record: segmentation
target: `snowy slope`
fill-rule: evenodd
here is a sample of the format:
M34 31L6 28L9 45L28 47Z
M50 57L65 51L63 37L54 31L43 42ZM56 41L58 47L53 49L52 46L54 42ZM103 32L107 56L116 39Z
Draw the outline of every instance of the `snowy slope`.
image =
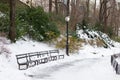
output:
M81 29L77 29L76 32L78 38L82 39L87 41L92 40L98 39L102 41L105 45L104 48L106 45L106 48L110 47L114 47L114 41L110 39L110 37L106 34L100 31L95 31L88 29L83 29L85 30Z
M42 64L28 69L26 70L21 70L23 71L18 70L18 68L15 55L20 54L31 52L42 51L47 50L51 50L55 49L54 46L49 46L49 45L45 43L41 43L27 39L25 40L27 41L20 40L18 41L14 44L10 44L9 41L5 44L0 44L3 45L12 53L6 58L6 54L1 54L0 57L0 80L81 80L79 79L84 80L120 80L120 76L115 74L115 73L111 65L110 64L110 55L118 53L120 53L119 48L120 48L120 44L119 43L115 43L115 47L107 48L109 49L101 48L96 48L89 45L85 45L79 50L79 54L72 55L69 57L65 56L65 59L57 60L59 61L50 62L46 64ZM60 53L65 54L65 51L60 50Z

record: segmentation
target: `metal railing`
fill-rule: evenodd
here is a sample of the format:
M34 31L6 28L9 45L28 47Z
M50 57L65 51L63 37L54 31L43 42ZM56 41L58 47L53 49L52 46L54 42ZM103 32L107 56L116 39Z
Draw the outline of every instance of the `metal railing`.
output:
M120 54L113 54L115 55L111 55L111 64L113 67L117 75L118 73L120 76ZM118 59L119 59L119 60L118 61Z

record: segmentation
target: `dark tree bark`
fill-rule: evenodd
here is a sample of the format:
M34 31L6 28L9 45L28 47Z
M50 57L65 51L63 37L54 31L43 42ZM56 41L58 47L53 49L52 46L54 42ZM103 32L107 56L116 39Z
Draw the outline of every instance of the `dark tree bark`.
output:
M96 16L96 0L95 0L94 9L94 14L95 18L96 18L95 14Z
M52 0L49 0L49 12L52 12Z
M118 35L118 23L119 19L117 18L119 18L118 13L117 6L116 2L117 4L116 0L111 0L111 16L109 17L111 17L110 21L110 25L113 29L114 33L114 35Z
M30 7L34 6L32 4L32 0L30 2Z
M90 0L87 0L86 3L86 9L87 7L86 12L86 20L88 23L89 19L89 14L90 10L89 12L90 8L89 10L90 6Z
M107 33L107 17L108 19L107 10L107 6L108 0L100 0L100 4L99 17L99 23L103 25L104 29L103 27L103 32Z
M104 13L103 11L104 20L102 21L104 21L103 25L104 23L104 32L107 33L107 0L103 0L105 1L104 4Z
M65 0L58 0L58 7L59 11L58 9L59 14L65 17L67 13L67 6L65 2L67 1Z
M82 16L81 18L82 13L80 12L83 10L80 10L80 0L72 0L70 4L71 4L71 8L70 12L71 10L70 16L71 14L70 27L69 29L71 29L71 31L75 31L76 29L76 24L80 22L81 19L82 21Z
M55 6L56 14L58 14L58 0L55 0Z
M101 23L102 19L102 0L100 0L100 4L99 15L99 23Z
M67 0L67 17L69 14L69 8L70 0Z
M10 0L10 22L9 33L9 37L11 41L11 42L15 42L16 34L15 20L15 10L16 0Z
M118 8L119 6L118 15L118 25L120 25L120 2L118 2ZM118 27L118 37L120 35L119 32L120 30L119 29L120 27Z

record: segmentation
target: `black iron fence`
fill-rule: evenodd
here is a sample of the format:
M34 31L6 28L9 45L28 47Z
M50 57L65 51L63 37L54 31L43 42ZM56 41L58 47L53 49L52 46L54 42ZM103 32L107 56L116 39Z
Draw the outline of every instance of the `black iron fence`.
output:
M31 67L33 67L40 64L43 64L48 62L53 61L60 59L64 59L64 55L60 54L59 55L59 50L50 50L48 51L35 52L29 53L16 55L18 66L19 70L25 70Z
M118 73L120 76L120 54L113 54L115 55L111 55L111 64L113 67L117 75Z

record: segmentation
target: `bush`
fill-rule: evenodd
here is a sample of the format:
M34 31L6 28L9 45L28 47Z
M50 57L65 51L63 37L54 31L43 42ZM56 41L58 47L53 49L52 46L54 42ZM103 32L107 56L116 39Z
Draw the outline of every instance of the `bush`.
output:
M98 38L94 39L88 40L88 43L92 46L103 47L107 46L106 45L103 40L99 39L101 38Z
M80 28L78 29L84 29L82 30L88 29L88 25L86 21L84 19L82 22L77 24L76 27Z
M57 14L56 16L56 13L51 13L49 14L50 20L56 21L57 23L66 24L65 21L65 17L63 15Z
M97 22L93 28L94 30L101 31L103 32L104 28L104 26L98 22Z
M25 35L26 35L28 28L27 28L29 24L25 21L22 19L21 18L20 14L24 12L24 10L22 9L18 11L17 9L16 19L16 23L15 21L16 25L16 32L17 36L16 34L16 39L18 39ZM10 22L9 18L9 14L6 13L6 15L4 12L3 16L0 17L0 32L8 33L7 34L8 36L9 30L9 26L10 26L9 22Z
M54 38L57 38L60 34L60 32L57 27L55 23L51 22L47 25L47 28L45 34L46 35L45 40L50 40Z
M44 40L50 40L59 36L60 34L60 33L55 23L54 23L50 21L48 13L44 12L44 10L40 7L36 7L38 8L26 8L22 9L22 8L17 9L16 18L16 35L17 33L16 39L18 39L28 34L29 36L35 40L43 41ZM7 14L3 15L5 16L0 17L0 31L3 32L9 32L9 15Z
M9 11L9 7L8 6L10 5L6 4L0 3L0 11L6 13L10 12Z
M74 37L69 37L69 52L71 53L78 52L79 48L82 46L80 41L78 41L80 40ZM58 42L57 41L56 48L65 49L66 47L66 38L64 37L59 41Z
M113 37L112 39L118 42L120 42L120 37Z
M28 21L26 22L31 26L27 27L28 29L28 33L30 37L36 40L42 41L45 40L49 40L60 35L60 33L55 23L54 23L49 20L49 17L48 13L44 12L43 8L39 7L35 8L31 7L33 8L27 8L26 11L23 11L25 12L20 14L22 20L23 18L24 21ZM50 32L53 32L54 34L53 38L52 36L50 37L51 36L47 34Z
M114 35L113 28L110 26L108 26L107 29L107 33L109 37L115 36Z
M94 27L92 28L95 30L99 31L104 32L104 26L101 24L100 23L96 23ZM112 27L113 26L107 26L106 29L107 27L106 34L108 34L111 38L114 34L114 32L112 31L114 31Z
M25 21L19 20L21 19L16 19L16 39L22 38L23 36L27 35L28 31L29 24Z
M9 30L9 18L7 14L5 15L4 13L4 15L0 17L0 32L8 32Z
M97 37L96 42L97 47L105 47L106 45L103 40L102 40L98 38Z

